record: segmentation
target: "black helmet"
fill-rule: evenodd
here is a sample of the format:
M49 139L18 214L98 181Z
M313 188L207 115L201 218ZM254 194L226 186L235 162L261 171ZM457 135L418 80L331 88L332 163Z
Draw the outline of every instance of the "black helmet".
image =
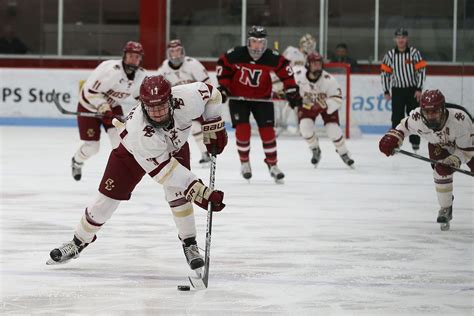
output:
M267 33L266 29L262 26L258 26L254 25L249 29L248 33L248 37L261 38L265 38L267 37Z
M408 30L402 27L401 27L397 29L394 34L396 36L408 36Z
M248 34L247 43L247 47L249 54L252 58L252 59L257 60L262 56L267 48L267 37L266 39L267 34L266 29L262 26L256 26L254 25L249 29ZM258 48L252 48L251 42L255 42L256 41L262 43L262 46Z

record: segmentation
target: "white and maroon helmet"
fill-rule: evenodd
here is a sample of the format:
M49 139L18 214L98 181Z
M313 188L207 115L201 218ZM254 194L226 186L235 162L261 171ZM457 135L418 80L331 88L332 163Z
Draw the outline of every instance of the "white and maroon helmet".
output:
M127 72L134 72L143 64L144 54L144 50L142 46L139 42L130 41L125 44L125 45L123 49L123 55L122 59L124 67ZM141 60L139 65L127 64L125 62L127 53L135 53L140 55L141 56Z
M301 38L299 42L299 46L302 51L306 54L308 54L315 51L316 49L316 39L310 34L308 33L301 37Z
M173 120L173 112L171 88L171 84L163 76L160 75L156 76L146 76L140 87L140 96L139 96L144 114L148 122L155 128L168 128Z
M305 67L307 68L307 72L310 73L312 73L315 77L319 77L321 74L324 67L324 60L323 56L318 53L319 52L313 51L315 52L311 52L307 55L306 60ZM311 63L313 62L321 62L321 69L311 72L310 62Z
M167 57L170 62L174 67L178 67L184 62L185 56L185 51L184 47L179 39L173 39L168 43L167 48ZM175 53L178 52L178 54Z
M420 102L421 116L423 121L428 128L435 130L440 130L443 126L445 122L446 118L446 113L445 98L441 91L437 90L427 90L422 94Z

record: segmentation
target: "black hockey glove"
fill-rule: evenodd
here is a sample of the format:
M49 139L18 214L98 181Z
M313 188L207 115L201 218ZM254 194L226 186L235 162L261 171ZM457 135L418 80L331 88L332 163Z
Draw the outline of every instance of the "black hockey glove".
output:
M299 87L296 87L288 89L285 91L286 99L288 100L289 106L293 109L297 107L301 107L303 102L302 103L302 98L299 93Z
M216 88L220 91L220 92L222 96L222 103L225 103L226 102L228 98L229 92L226 87L222 86L220 86Z

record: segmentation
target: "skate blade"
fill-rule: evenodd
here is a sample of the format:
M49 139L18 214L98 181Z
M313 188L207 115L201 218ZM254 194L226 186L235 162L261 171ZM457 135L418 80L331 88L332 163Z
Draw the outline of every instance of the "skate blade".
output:
M202 268L199 268L195 270L194 271L196 275L197 276L188 276L188 278L192 287L196 290L201 290L206 289L206 287L203 280L203 272Z
M441 223L440 227L441 231L448 231L450 228L450 224L448 223Z
M275 179L277 178L274 179L276 184L284 184L284 179L283 178L281 179Z
M59 261L55 261L50 258L50 259L47 260L46 265L59 265L64 264L70 261L70 260L61 261L57 262Z

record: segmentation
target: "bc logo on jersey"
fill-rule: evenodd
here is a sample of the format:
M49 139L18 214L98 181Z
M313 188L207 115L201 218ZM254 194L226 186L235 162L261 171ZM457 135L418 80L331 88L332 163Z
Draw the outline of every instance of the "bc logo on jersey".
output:
M255 70L245 67L241 67L241 75L239 80L242 84L247 85L253 87L258 87L260 82L260 78L262 73L262 70L258 69L253 69Z

